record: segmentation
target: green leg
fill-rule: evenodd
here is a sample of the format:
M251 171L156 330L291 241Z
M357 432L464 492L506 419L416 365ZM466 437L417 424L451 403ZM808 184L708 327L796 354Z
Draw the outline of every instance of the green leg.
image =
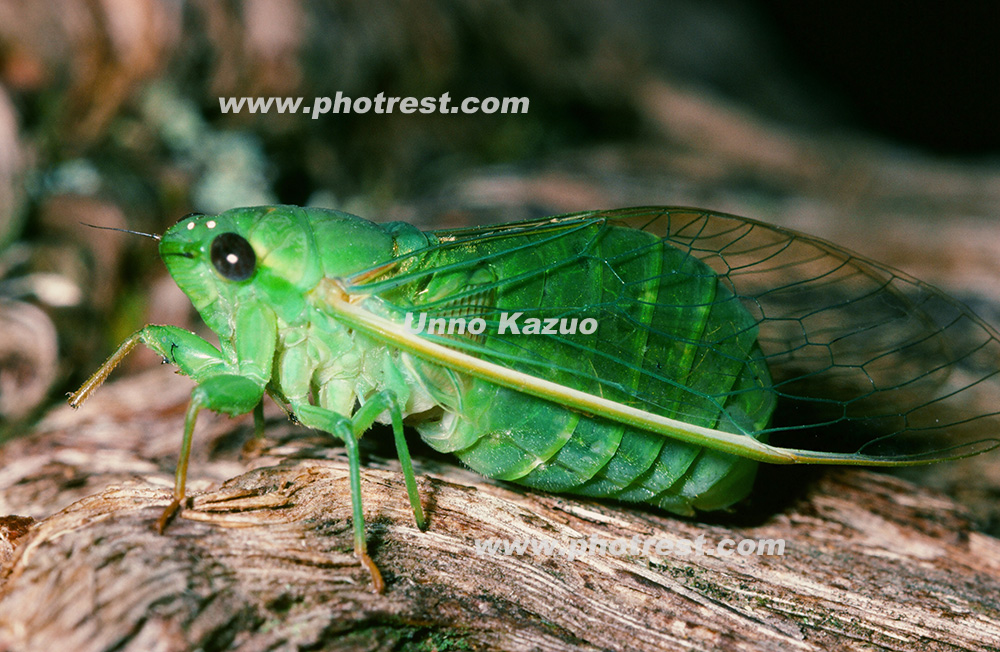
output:
M206 379L192 391L192 397L186 412L182 445L175 476L174 499L164 510L157 522L157 531L162 534L169 522L180 508L185 495L186 478L191 448L193 432L198 414L204 408L228 414L244 414L262 405L263 387L246 377L230 374L223 374Z
M172 326L149 325L132 334L119 347L77 391L70 395L69 405L76 409L105 381L112 371L138 343L142 343L171 363L176 364L182 373L199 382L212 375L223 374L230 370L220 351L211 344L191 332Z
M111 372L136 345L141 342L163 357L164 361L173 363L197 384L186 414L182 447L175 477L174 499L156 523L161 532L180 506L185 494L186 477L193 433L198 413L205 408L233 416L255 410L255 428L259 431L263 428L261 401L271 374L276 338L276 321L271 310L255 305L236 310L234 317L234 329L237 333L229 344L229 355L193 333L173 326L149 325L131 334L70 399L70 405L75 408L84 402L106 379Z
M358 441L354 434L352 421L327 409L311 405L294 406L295 414L303 425L329 432L344 441L349 461L349 473L352 505L354 542L355 554L370 573L375 591L381 593L384 589L384 582L377 567L367 551L361 495L360 472L360 458Z
M233 415L246 413L261 405L265 381L238 374L230 366L216 347L191 332L172 326L149 325L137 331L122 343L119 347L70 399L70 405L75 408L84 402L106 379L111 372L137 344L141 342L170 362L176 364L182 373L193 379L199 385L192 391L192 398L186 413L182 446L175 477L174 497L157 522L157 529L161 533L179 509L185 494L185 485L193 432L198 413L204 408ZM257 421L255 412L255 425L262 429L263 419Z
M294 412L302 424L331 433L344 441L349 460L355 554L371 574L375 590L382 593L385 585L380 573L367 551L360 481L360 458L358 442L361 436L374 422L377 417L386 410L390 412L394 434L410 502L417 525L422 531L427 526L420 502L411 460L404 436L401 409L394 393L386 389L371 398L349 419L325 408L306 404L293 406Z
M426 522L421 505L411 460L404 434L401 409L398 403L395 393L390 390L384 390L370 398L355 414L352 421L354 435L359 438L374 422L377 417L384 411L389 410L392 421L392 426L397 452L403 473L409 499L417 527L422 531L426 530Z
M203 406L192 397L186 412L182 444L175 475L175 484L173 498L170 504L166 507L157 521L156 530L162 535L169 523L179 510L185 495L186 477L191 447L193 432L197 416Z

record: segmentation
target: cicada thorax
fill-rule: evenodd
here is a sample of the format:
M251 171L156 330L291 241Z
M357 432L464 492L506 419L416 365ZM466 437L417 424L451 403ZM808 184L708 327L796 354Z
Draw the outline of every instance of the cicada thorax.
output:
M597 395L696 425L754 436L767 426L774 404L771 382L757 342L756 321L709 267L689 254L648 233L592 221L578 228L481 241L459 248L442 250L424 264L444 269L411 288L413 309L439 315L476 315L488 325L472 349L481 357ZM651 503L675 512L723 508L741 499L750 489L757 462L678 441L609 420L594 417L482 379L468 377L441 379L440 373L457 374L420 361L411 361L424 387L450 388L442 402L448 413L441 419L416 426L434 448L454 453L478 473L544 490ZM531 327L532 320L557 332L543 335ZM597 324L593 330L579 327L586 318Z

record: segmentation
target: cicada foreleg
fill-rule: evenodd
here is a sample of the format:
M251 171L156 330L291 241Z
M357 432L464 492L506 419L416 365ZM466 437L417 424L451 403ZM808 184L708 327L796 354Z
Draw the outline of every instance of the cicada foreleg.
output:
M254 410L261 402L265 381L235 371L216 347L193 333L173 326L148 325L133 334L119 348L71 398L70 404L76 408L90 396L104 381L113 369L138 342L142 343L163 357L164 361L176 364L181 373L190 377L198 384L192 392L192 398L186 413L182 445L175 476L173 499L157 521L157 530L162 533L168 523L178 510L185 496L186 477L194 428L198 414L204 408L232 415L241 414Z
M232 415L243 414L255 409L260 404L264 389L262 384L244 376L233 374L219 374L203 380L193 391L191 400L185 418L182 446L175 477L174 499L165 509L157 522L157 530L162 533L173 516L178 511L185 496L185 489L187 470L190 455L193 432L198 413L205 408L218 412Z

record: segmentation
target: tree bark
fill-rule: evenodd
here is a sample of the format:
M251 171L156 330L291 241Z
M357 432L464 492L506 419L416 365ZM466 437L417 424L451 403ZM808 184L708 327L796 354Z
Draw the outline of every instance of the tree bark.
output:
M857 470L807 471L763 467L752 502L739 513L710 520L682 520L655 510L535 492L486 480L424 450L416 457L421 497L431 524L425 533L415 527L398 466L381 458L372 437L362 481L369 547L388 584L384 595L373 594L369 577L353 556L347 466L334 444L276 418L269 420L266 442L249 460L241 460L240 445L253 431L248 419L229 420L209 415L199 424L189 483L192 501L161 536L152 527L170 497L173 463L190 382L163 369L107 385L82 410L57 409L31 433L0 450L1 512L36 518L0 521L10 552L0 583L0 650L144 650L313 648L332 649L670 650L675 649L781 650L991 650L1000 647L1000 541L975 530L966 510L941 494L889 476ZM477 554L476 542L492 538L545 540L569 547L575 539L692 541L712 550L724 539L784 539L784 555L715 556L673 553L563 556Z

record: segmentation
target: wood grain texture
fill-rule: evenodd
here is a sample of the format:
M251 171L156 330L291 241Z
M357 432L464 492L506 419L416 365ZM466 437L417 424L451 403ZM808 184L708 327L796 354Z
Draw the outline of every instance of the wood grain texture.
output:
M680 520L657 511L534 492L486 481L442 458L418 456L419 488L431 525L423 534L413 524L400 472L372 449L362 479L370 548L388 583L385 595L375 595L352 553L346 462L332 444L276 419L270 421L267 440L250 459L241 459L240 447L252 429L247 419L206 418L199 428L191 474L192 501L163 537L152 526L169 497L171 470L190 383L164 368L106 386L79 412L57 409L32 433L1 450L2 512L38 518L14 543L0 582L0 650L315 649L703 650L988 650L1000 648L1000 541L975 530L966 510L944 496L893 477L862 471L790 472L768 468L762 473L752 502L742 515L699 521ZM727 557L685 555L477 556L475 542L492 537L545 539L563 544L590 537L704 539L708 548L725 539L785 539L784 556Z

